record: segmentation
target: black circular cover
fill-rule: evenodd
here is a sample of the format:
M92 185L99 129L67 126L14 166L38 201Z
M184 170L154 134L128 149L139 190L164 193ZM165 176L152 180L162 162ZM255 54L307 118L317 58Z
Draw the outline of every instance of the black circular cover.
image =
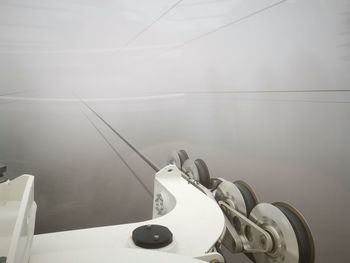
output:
M155 249L164 247L170 244L173 240L173 236L171 232L167 227L160 225L144 225L137 228L133 231L132 236L133 241L137 246L148 249Z

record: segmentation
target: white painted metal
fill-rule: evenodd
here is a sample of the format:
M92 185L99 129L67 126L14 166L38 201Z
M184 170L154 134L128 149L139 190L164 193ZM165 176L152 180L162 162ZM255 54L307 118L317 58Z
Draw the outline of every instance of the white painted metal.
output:
M149 250L139 249L119 248L107 249L93 249L69 250L62 253L58 251L46 254L38 254L31 256L30 263L77 263L95 263L99 262L118 263L122 262L135 263L143 262L162 263L166 262L169 263L199 263L204 261L196 259L168 253L157 252Z
M13 180L2 184L0 184L0 257L7 257L7 263L22 263L28 261L34 233L34 227L36 211L36 205L34 201L34 177L29 175L23 175Z
M160 250L192 257L199 257L206 253L216 242L224 230L225 226L224 217L221 210L215 201L206 195L184 179L175 165L168 165L156 174L155 178L154 195L154 201L160 193L163 198L163 207L167 214L157 217L156 213L153 219L148 221L128 224L86 229L70 231L39 235L34 236L32 251L31 263L36 263L45 262L41 259L44 257L46 262L56 262L57 253L61 254L70 253L76 250L101 251L98 249L110 249L136 247L131 240L131 236L132 232L136 227L147 224L158 224L166 226L172 231L174 240L172 244ZM48 254L52 255L53 261L49 260Z
M224 256L217 252L211 252L206 254L205 254L201 256L197 257L197 259L199 259L203 261L210 262L220 263L224 263L225 261Z

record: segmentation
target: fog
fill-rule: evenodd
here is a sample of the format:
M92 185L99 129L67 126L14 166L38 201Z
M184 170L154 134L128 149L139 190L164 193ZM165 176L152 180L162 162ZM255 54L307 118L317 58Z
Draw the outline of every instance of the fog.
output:
M347 242L350 231L348 223L350 192L350 22L350 2L345 0L252 0L248 1L232 0L134 1L126 0L14 1L0 0L0 162L8 166L8 177L13 178L25 173L35 175L35 198L38 204L36 233L41 233L138 221L151 217L154 171L105 125L86 105L91 108L159 167L166 165L167 155L172 149L185 149L192 158L204 158L213 177L247 181L255 190L261 202L287 201L300 210L309 223L315 240L317 262L347 261Z

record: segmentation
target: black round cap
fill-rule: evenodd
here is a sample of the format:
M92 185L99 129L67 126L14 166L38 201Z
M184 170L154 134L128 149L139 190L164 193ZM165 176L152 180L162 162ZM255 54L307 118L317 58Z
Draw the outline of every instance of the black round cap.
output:
M160 225L144 225L135 229L132 233L132 237L133 241L137 246L148 249L153 249L162 248L172 243L173 239L173 236L171 232L167 227Z

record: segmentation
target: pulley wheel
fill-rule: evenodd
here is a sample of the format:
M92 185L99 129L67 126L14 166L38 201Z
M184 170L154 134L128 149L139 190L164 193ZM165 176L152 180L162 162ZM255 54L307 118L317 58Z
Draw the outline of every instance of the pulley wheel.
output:
M181 170L184 163L187 159L189 159L188 155L185 150L183 150L175 151L177 150L173 151L169 154L167 163L176 165L177 168Z
M250 213L254 207L258 204L258 200L254 191L248 184L243 181L235 181L234 184L240 191L244 199L245 204L246 208L246 214L248 217Z
M221 179L217 178L210 178L210 189L212 192L216 190L219 185L222 181Z
M246 208L246 216L249 216L250 213L254 207L258 204L258 200L254 191L248 184L243 181L235 181L234 184L239 190L243 197ZM256 262L252 253L245 253L245 254L252 262Z
M210 188L210 176L209 171L206 164L205 163L202 159L198 159L194 161L190 160L192 159L187 159L183 165L182 169L184 173L185 173L192 179L198 182L204 186L208 188Z
M272 251L265 253L257 253L253 254L256 262L261 263L314 263L314 245L310 230L302 216L293 208L289 205L284 203L276 203L272 204L264 203L259 203L251 212L249 218L258 225L269 233L272 237L274 245Z
M204 186L209 189L210 187L210 175L209 170L205 162L201 159L196 159L195 162L196 165L199 173L199 182Z
M315 260L315 252L314 243L311 231L307 223L303 217L295 208L288 204L283 202L277 202L272 204L279 208L285 215L288 219L292 226L296 235L298 243L299 255L299 263L313 263Z
M233 183L225 180L220 183L217 188L215 194L215 198L218 202L221 201L225 202L233 208L235 209L246 216L247 216L247 211L244 198L241 192L237 186Z

